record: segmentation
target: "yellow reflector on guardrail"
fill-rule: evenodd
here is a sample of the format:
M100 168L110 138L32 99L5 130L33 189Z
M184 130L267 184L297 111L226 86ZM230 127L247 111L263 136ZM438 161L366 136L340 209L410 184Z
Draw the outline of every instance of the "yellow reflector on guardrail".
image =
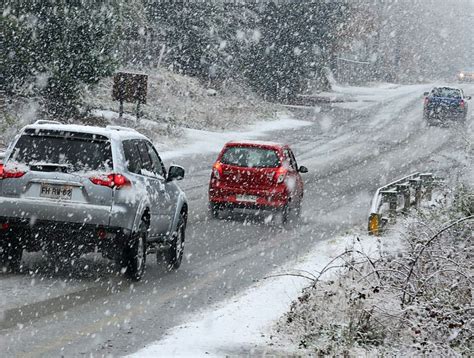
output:
M380 223L379 215L374 213L370 215L368 228L369 234L378 235L379 235Z

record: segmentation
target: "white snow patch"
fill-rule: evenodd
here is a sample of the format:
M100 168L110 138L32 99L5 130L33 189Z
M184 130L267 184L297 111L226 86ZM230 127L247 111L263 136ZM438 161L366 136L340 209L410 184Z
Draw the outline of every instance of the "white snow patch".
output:
M187 323L176 327L167 332L165 338L129 356L130 357L154 357L158 356L181 357L220 357L246 347L267 346L272 327L277 320L287 312L291 304L299 295L302 289L308 285L308 281L302 278L287 276L280 276L267 279L241 294L206 311L197 314L186 320ZM309 255L301 259L299 263L288 265L274 274L296 272L301 269L312 273L320 270L333 258L348 248L354 246L354 236L349 236L330 240L317 244ZM360 242L356 242L355 246L370 255L375 252L379 244L374 237L360 237ZM390 249L394 249L396 245L392 239L390 243Z
M105 110L95 109L91 111L92 116L101 117L105 119L110 121L114 121L119 119L119 113L115 111L109 110ZM127 113L123 113L123 120L129 120L133 122L136 122L136 116Z
M242 131L236 131L216 132L186 128L185 127L184 132L185 139L188 143L176 150L163 150L158 143L157 148L161 149L160 153L162 159L167 160L186 155L211 153L215 153L220 151L225 143L232 140L240 140L261 138L266 136L268 132L279 130L289 130L311 125L311 122L293 119L286 115L279 115L277 119L273 121L262 121L248 126Z

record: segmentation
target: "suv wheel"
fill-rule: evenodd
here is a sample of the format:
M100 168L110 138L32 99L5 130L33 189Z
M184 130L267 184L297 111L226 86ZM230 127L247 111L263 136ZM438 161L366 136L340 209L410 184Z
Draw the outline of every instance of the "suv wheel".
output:
M164 258L168 269L173 270L178 269L181 264L184 250L185 236L186 221L184 213L181 213L179 219L176 230L172 235L172 240L170 246L164 253Z
M141 280L144 275L145 271L146 263L146 244L147 234L148 228L146 223L142 221L137 232L133 236L132 240L125 248L123 253L123 257L121 261L121 266L125 265L126 269L126 273L132 280L137 281Z
M20 244L12 241L4 243L2 247L2 251L0 255L0 263L2 267L6 267L8 271L14 272L18 272L20 269L23 250Z

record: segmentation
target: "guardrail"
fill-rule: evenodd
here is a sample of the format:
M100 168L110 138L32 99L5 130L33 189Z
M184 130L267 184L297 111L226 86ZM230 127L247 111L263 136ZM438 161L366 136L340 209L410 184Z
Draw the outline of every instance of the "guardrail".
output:
M382 187L378 188L372 200L368 222L368 228L369 234L376 235L380 235L383 229L390 219L394 220L398 211L406 212L412 206L418 207L423 197L430 201L432 197L432 190L435 183L435 179L432 173L419 173L417 172L404 177ZM388 218L383 216L383 209L388 205Z

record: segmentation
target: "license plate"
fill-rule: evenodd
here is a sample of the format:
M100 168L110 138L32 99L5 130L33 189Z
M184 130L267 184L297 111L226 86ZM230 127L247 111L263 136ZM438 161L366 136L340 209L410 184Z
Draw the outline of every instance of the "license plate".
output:
M236 195L236 200L244 202L256 202L257 200L257 196L251 195Z
M71 200L73 188L69 186L55 185L45 184L41 184L40 195L42 197L53 199L64 200Z

